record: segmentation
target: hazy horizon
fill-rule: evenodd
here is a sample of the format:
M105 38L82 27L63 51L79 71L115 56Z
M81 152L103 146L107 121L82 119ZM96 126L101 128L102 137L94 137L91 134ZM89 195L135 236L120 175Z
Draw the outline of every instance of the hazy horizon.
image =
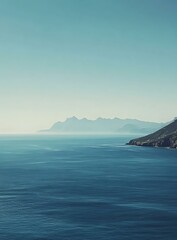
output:
M173 0L150 0L146 1L138 0L51 0L33 0L29 1L17 0L0 0L1 5L0 12L0 28L1 32L0 45L0 60L1 64L0 79L0 133L25 132L31 133L41 129L49 128L53 123L64 120L69 117L74 116L81 118L95 119L99 117L108 118L118 117L123 119L127 118L155 122L169 122L177 116L175 105L177 101L177 82L176 78L177 74L177 2Z
M50 130L55 124L60 123L67 123L68 121L72 123L75 123L75 119L76 121L77 119L78 123L83 120L86 120L95 122L98 120L117 120L121 120L125 121L125 123L122 125L125 126L130 123L127 123L126 120L131 121L137 121L135 120L142 122L140 123L146 122L150 124L151 123L156 123L160 125L161 124L167 124L172 121L171 120L167 122L160 122L148 121L139 119L121 118L118 117L108 118L99 117L90 119L85 117L79 118L76 116L72 116L68 117L63 120L58 120L54 122L49 125L44 129L37 129L33 131L20 131L14 132L16 131L6 132L0 132L1 135L6 134L4 135L13 134L37 134L42 133L43 130L45 134L55 134L55 132L48 132L48 133L44 130ZM61 132L56 131L57 134L57 132L65 135L69 134L66 129L66 132L61 131ZM74 132L72 131L69 133L74 134L72 133L78 134L84 134L84 132ZM120 134L120 133L115 131L115 134ZM98 132L95 132L95 134L98 134ZM90 132L93 134L93 131ZM106 135L107 131L105 131L105 132ZM122 134L125 134L123 131ZM172 119L172 120L176 118L176 117ZM100 133L104 133L104 132L100 132ZM135 134L139 134L138 132ZM129 124L134 124L132 123L131 123ZM129 132L125 133L128 134L128 133ZM81 126L82 128L82 123ZM140 125L139 127L141 128ZM131 132L130 134L132 134ZM146 134L145 132L144 134Z

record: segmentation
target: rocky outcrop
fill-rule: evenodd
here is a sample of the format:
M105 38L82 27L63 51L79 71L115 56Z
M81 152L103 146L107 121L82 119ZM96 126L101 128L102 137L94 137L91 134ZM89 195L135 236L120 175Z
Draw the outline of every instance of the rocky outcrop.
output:
M147 136L131 140L128 144L131 145L143 146L154 147L163 147L176 148L177 150L177 120L176 118L173 122L161 129L152 134L147 135Z

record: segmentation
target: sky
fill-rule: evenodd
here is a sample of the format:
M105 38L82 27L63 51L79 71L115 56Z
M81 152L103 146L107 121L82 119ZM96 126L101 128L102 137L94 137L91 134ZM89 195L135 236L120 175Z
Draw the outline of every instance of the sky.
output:
M73 116L80 118L96 119L98 117L112 118L116 117L123 118L131 118L149 121L166 122L177 116L177 6L177 0L0 0L0 133L23 132L34 132L40 129L49 128L54 122L63 121L67 118Z

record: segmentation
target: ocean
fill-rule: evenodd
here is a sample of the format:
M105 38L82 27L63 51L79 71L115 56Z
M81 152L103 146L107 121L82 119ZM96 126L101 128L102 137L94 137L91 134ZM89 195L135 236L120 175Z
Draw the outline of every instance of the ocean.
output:
M177 240L177 150L130 146L124 144L133 137L129 136L52 136L39 135L8 136L0 136L0 240L118 240Z

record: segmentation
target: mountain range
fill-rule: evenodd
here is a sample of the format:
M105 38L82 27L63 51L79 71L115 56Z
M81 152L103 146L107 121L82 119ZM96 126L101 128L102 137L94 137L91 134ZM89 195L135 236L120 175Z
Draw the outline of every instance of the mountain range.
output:
M132 145L142 146L157 147L163 147L176 148L177 150L177 119L174 120L174 121L161 129L155 132L144 137L138 138L132 140L127 144Z
M142 121L134 119L125 119L115 118L111 119L107 118L98 118L95 120L90 120L86 118L79 119L75 117L70 117L72 118L68 118L63 122L59 121L53 124L51 128L45 130L41 130L40 132L51 133L101 133L134 134L146 134L151 133L166 125L163 123L161 123Z

